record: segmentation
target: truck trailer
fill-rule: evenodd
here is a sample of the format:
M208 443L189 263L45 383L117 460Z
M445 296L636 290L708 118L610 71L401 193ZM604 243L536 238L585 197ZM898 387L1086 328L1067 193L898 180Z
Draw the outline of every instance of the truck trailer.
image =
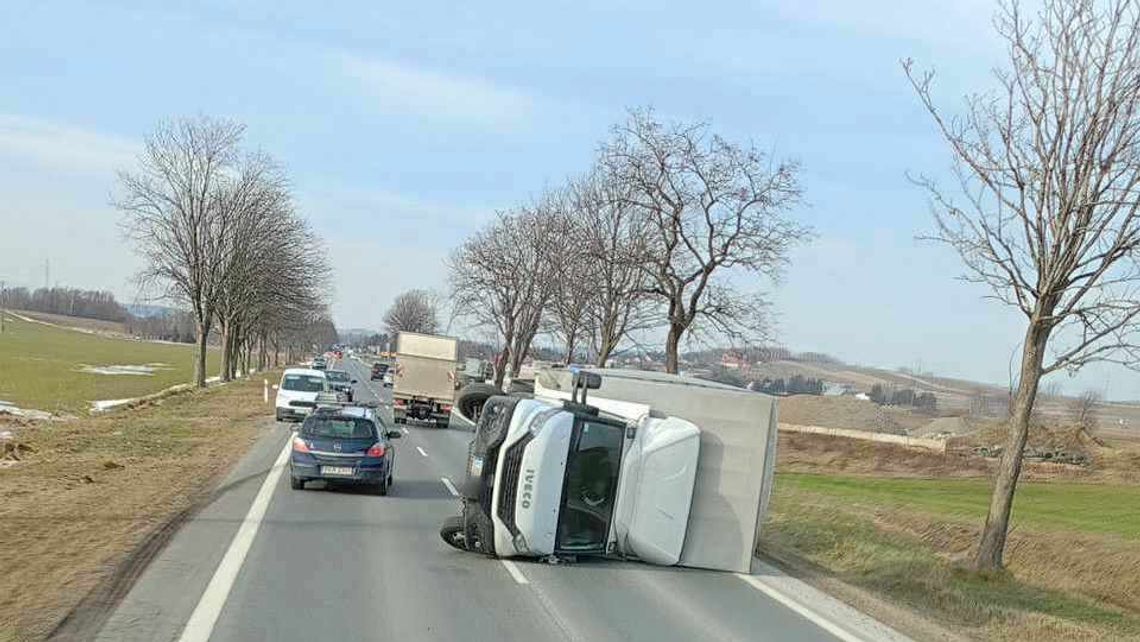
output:
M482 408L469 449L460 514L444 521L440 536L454 548L499 557L529 557L556 560L589 556L635 559L654 564L749 572L772 485L777 433L776 400L766 395L692 378L638 371L550 368L537 373L533 396L491 396Z

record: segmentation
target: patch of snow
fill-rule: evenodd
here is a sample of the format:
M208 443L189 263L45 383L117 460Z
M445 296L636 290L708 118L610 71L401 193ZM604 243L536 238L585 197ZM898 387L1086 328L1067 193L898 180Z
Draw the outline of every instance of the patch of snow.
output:
M101 366L81 365L78 371L92 374L117 375L152 376L156 370L167 369L163 364L147 364L145 365L113 365Z
M0 414L4 414L36 420L46 420L54 418L51 413L43 411L31 409L22 409L9 402L0 402Z
M92 402L92 412L102 412L124 405L128 404L137 400L137 398L129 398L131 399L103 400Z
M214 376L212 377L206 378L206 383L216 383L221 381L221 377L219 376Z

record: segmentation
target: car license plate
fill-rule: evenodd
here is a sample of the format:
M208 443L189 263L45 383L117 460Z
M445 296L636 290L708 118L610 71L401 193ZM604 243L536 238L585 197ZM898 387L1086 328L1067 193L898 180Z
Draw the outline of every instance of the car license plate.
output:
M353 476L353 467L326 466L322 466L321 471L322 475L337 476Z

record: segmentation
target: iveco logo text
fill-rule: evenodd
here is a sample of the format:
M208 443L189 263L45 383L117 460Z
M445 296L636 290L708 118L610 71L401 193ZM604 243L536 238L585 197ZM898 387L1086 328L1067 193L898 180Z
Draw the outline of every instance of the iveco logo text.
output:
M535 474L533 469L527 469L524 478L524 482L522 490L521 506L525 509L529 509L530 508L533 495L533 483Z

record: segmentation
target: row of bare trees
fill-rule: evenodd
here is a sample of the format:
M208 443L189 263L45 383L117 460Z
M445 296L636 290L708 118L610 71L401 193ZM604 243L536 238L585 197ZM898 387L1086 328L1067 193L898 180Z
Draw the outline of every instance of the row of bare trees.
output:
M449 275L455 313L496 331L501 348L497 378L517 373L535 337L543 331L559 338L568 362L584 358L603 366L620 347L638 337L664 336L667 371L678 372L681 343L693 337L706 336L748 345L767 338L769 325L759 287L745 285L749 273L776 280L793 246L810 236L809 230L789 215L801 198L797 164L772 160L752 146L734 144L711 132L706 123L661 122L651 110L637 110L610 132L591 170L527 204L503 212L462 244L449 259Z
M194 380L197 386L205 386L208 337L216 331L221 343L221 378L228 381L239 371L277 363L283 350L291 361L318 344L335 342L336 334L327 311L328 270L323 249L303 218L296 212L284 171L267 155L242 149L244 126L228 121L202 117L163 124L147 139L134 171L121 171L116 206L124 215L123 228L145 263L138 277L145 290L187 308L194 319L197 350Z

